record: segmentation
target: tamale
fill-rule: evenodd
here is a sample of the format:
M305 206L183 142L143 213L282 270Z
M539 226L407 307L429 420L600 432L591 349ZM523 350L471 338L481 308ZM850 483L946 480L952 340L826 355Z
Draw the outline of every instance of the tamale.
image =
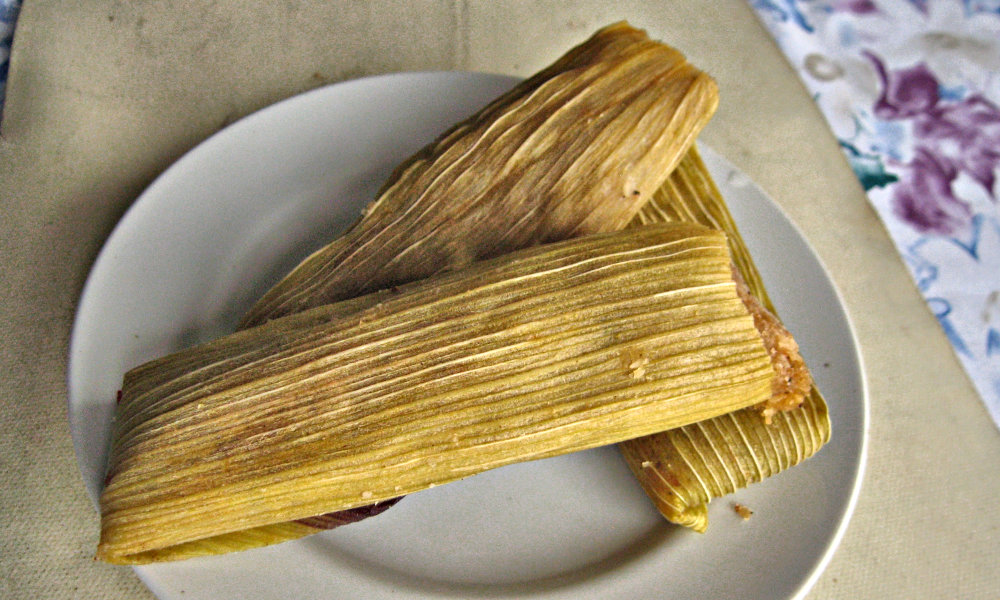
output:
M624 228L659 187L715 111L719 94L713 79L687 62L681 53L623 22L602 28L553 63L454 127L395 169L361 219L341 237L309 257L265 295L242 320L241 327L425 277L440 270L547 241ZM335 526L371 515L359 512L308 521L313 526Z
M670 173L718 106L715 81L686 61L681 53L622 22L605 27L547 67L448 131L395 170L359 220L340 237L314 253L264 295L243 320L243 327L326 303L358 296L530 245L589 233L622 230Z
M126 373L114 425L108 476L101 498L102 524L98 558L111 562L138 563L230 551L298 536L313 528L294 521L383 501L500 466L609 444L700 421L763 401L770 395L771 364L753 319L737 291L725 234L698 225L673 223L589 236L526 249L399 288L280 318L144 364Z
M707 528L707 509L709 501L765 479L814 455L830 438L831 428L826 404L818 389L812 384L798 408L762 414L756 406L698 423L619 444L627 463L659 510L668 520L702 532ZM667 222L687 222L698 223L727 232L734 263L751 294L771 313L776 313L759 273L731 215L696 147L692 146L675 171L633 221L633 226Z

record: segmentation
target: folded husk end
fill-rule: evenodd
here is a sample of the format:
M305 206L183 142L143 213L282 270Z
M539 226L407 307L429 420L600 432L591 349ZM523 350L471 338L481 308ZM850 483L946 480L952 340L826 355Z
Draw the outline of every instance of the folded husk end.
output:
M707 529L709 501L770 477L811 457L830 440L831 428L827 405L814 384L796 409L764 414L757 406L670 431L623 443L619 446L629 466L661 514L671 522L700 531ZM633 221L632 227L665 222L694 222L726 232L734 263L752 295L770 312L776 312L761 277L726 205L696 147L692 146L675 171Z

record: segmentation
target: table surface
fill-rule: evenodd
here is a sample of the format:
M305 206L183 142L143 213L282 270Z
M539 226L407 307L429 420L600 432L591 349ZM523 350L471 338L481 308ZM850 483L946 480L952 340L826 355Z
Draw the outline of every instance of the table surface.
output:
M0 468L3 534L0 538L0 596L7 598L151 598L129 569L94 562L99 521L77 470L66 419L66 357L73 312L91 263L117 220L151 180L187 150L235 119L307 89L354 77L400 71L457 69L528 75L603 25L623 18L680 49L720 82L722 106L701 137L760 184L783 208L815 248L845 300L861 348L871 402L869 454L861 496L845 538L808 598L995 597L999 582L993 553L1000 544L1000 476L1000 436L911 280L815 104L745 0L689 1L557 2L304 2L254 7L223 0L194 8L176 3L62 2L33 0L21 8L0 132L0 244L2 281L0 363L5 383L0 389Z

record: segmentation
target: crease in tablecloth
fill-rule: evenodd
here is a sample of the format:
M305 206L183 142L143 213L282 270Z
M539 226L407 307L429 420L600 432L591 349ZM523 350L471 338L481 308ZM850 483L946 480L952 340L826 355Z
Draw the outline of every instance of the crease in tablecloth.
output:
M1000 93L1000 0L750 0L757 14L799 74L827 120L928 305L938 321L995 422L1000 426Z

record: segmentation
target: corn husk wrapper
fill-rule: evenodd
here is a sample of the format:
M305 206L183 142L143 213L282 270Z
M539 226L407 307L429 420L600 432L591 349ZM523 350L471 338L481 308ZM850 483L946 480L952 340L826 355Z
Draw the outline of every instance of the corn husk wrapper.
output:
M554 63L451 130L398 168L363 217L344 237L313 255L266 296L244 320L243 328L335 300L376 290L520 247L591 232L618 230L626 224L670 171L717 107L717 87L708 76L689 65L678 51L648 39L645 33L621 23L606 27ZM126 562L165 560L244 549L289 540L376 514L390 505L392 501L266 526L249 528L204 540L131 556ZM359 307L340 302L343 315Z
M708 502L765 479L793 466L814 455L830 438L831 428L826 403L814 384L799 408L774 414L769 425L756 408L749 408L702 422L619 444L628 465L660 512L670 521L703 532L708 526ZM727 232L733 260L749 290L770 312L777 314L757 270L722 197L694 145L669 179L635 218L633 226L667 222L693 222Z
M250 312L241 324L248 327L270 318L424 277L438 271L542 242L623 228L663 181L713 113L718 103L716 84L709 77L689 64L678 51L621 22L604 28L552 64L452 129L397 168L361 219L345 235L311 256L276 286ZM386 505L339 515L326 515L301 521L315 528L329 528L379 513Z
M295 520L375 503L511 463L547 457L622 441L714 417L767 399L773 372L767 351L733 281L725 235L691 224L664 224L535 247L387 292L363 297L285 317L152 361L127 373L114 427L108 481L101 497L102 526L98 557L109 562L136 563L236 550L299 535L305 526Z
M680 52L621 22L604 28L552 64L456 126L396 169L361 219L342 236L310 256L265 295L241 322L244 327L316 306L369 293L539 243L624 228L668 176L718 106L717 87L711 78L687 62Z

